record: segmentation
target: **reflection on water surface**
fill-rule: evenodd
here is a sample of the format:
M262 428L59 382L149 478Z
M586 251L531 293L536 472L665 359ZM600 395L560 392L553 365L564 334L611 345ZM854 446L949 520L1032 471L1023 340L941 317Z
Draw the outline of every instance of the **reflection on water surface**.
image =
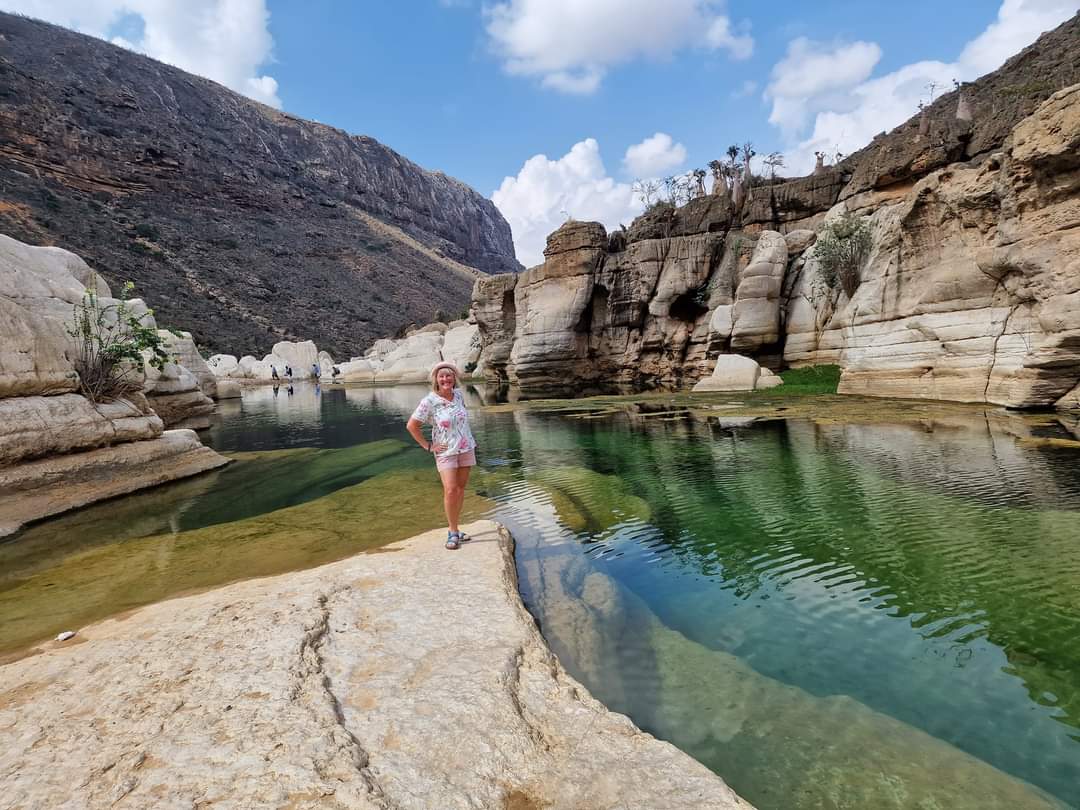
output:
M471 396L481 453L470 508L507 523L516 537L523 596L564 664L607 704L707 763L760 808L1079 807L1080 743L1080 453L1069 447L1032 444L1028 438L1056 439L1057 429L998 412L947 410L941 416L894 424L818 423L805 419L751 423L722 411L710 418L649 406L634 413L582 408L575 414L552 415L524 409L485 413ZM239 460L222 471L43 523L0 547L0 648L8 649L66 626L184 589L322 562L439 524L438 484L426 455L410 447L401 425L424 390L295 386L293 395L263 387L225 406L207 440Z

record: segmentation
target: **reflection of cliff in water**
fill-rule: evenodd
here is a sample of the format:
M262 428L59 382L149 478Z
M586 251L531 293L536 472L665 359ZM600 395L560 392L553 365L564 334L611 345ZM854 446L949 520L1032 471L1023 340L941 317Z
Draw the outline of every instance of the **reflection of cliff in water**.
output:
M734 655L705 647L659 621L643 600L573 551L529 546L529 532L521 532L524 545L519 561L523 590L532 595L545 637L562 662L610 709L627 713L642 728L686 750L720 774L739 793L764 810L783 808L861 807L872 808L946 807L956 810L1023 807L1053 809L1061 806L1039 789L961 751L951 745L843 695L817 695L762 674Z
M1078 775L1074 741L1080 722L1080 613L1074 597L1080 590L1080 471L1075 450L1022 446L1027 423L1002 414L936 422L866 426L775 421L740 427L735 419L707 421L661 413L568 419L518 412L526 471L574 465L618 477L649 507L648 525L633 521L577 537L610 574L648 603L664 623L712 649L736 652L761 672L821 694L847 694L1017 773L1044 757L1047 786ZM1001 728L1016 729L1016 739L1034 733L1050 751L1020 750L1002 740ZM564 473L561 500L573 501L574 476ZM1020 677L1027 694L1009 697L1011 674ZM551 482L534 474L536 484L551 493ZM635 563L647 551L660 559Z

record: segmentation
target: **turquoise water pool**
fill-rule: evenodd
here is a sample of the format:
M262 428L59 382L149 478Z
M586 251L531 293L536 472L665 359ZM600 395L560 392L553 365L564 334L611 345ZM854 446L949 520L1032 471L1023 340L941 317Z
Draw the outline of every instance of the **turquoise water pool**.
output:
M473 477L474 511L504 522L516 536L522 596L564 665L607 705L706 763L759 808L1080 807L1080 450L1022 441L1033 430L1052 440L1054 428L1026 426L1018 417L980 411L892 424L821 424L805 419L758 421L673 410L549 414L525 409L485 412L475 391L470 395L481 463ZM220 472L34 526L0 547L0 648L11 648L65 625L220 581L325 562L363 547L320 504L376 515L403 481L429 481L430 459L409 445L402 424L424 389L296 388L293 396L262 387L224 406L206 441L239 461ZM275 518L313 531L274 535ZM134 566L151 573L126 582L118 571ZM116 568L116 586L103 589L100 574ZM437 510L416 518L438 526Z

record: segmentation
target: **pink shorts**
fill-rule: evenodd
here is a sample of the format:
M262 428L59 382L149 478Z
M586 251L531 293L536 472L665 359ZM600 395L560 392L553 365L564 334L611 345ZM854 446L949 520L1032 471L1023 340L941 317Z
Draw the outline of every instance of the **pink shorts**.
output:
M468 467L476 465L475 451L471 450L464 453L456 454L445 457L439 457L436 459L437 469L442 470L455 469L461 467Z

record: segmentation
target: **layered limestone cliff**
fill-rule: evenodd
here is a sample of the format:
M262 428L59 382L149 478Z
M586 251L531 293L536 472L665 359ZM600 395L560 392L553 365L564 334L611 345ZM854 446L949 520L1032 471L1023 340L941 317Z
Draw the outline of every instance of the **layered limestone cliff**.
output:
M0 13L0 179L3 183L0 219L3 231L33 244L61 243L88 259L114 286L131 279L165 322L189 325L196 343L214 350L253 353L278 341L310 338L340 356L406 323L431 321L437 310L456 313L465 307L476 274L518 270L509 227L492 202L454 178L422 168L374 140L281 113L203 79L100 40L29 19Z
M109 402L93 402L81 395L75 363L77 353L67 332L73 320L73 307L92 289L105 307L115 303L105 282L76 255L57 248L28 246L0 234L0 537L15 531L25 523L100 500L197 473L225 464L227 460L203 445L191 429L165 430L168 426L197 427L213 406L193 375L177 362L147 376L143 391ZM131 301L133 310L146 309L141 301Z
M518 594L512 539L500 526L484 521L467 527L474 540L453 555L445 551L438 531L321 568L252 581L143 608L133 615L84 628L67 644L49 643L38 654L3 667L0 719L6 743L0 750L0 793L16 807L90 807L214 804L231 807L484 808L599 810L606 808L752 810L720 778L668 743L639 730L626 717L609 712L565 671L548 647ZM467 617L456 615L453 606L468 605Z
M837 362L843 369L840 390L847 393L985 402L1020 407L1075 406L1080 371L1080 84L1056 92L1014 125L997 148L939 168L925 155L917 160L904 151L907 175L884 164L901 152L903 127L843 165L807 178L754 188L740 207L722 193L699 197L682 208L658 207L625 230L609 236L598 223L569 222L549 237L544 263L524 273L477 279L472 308L484 342L482 361L490 382L516 384L526 396L571 395L591 391L686 387L712 374L718 354L749 355L767 368ZM825 283L814 245L822 229L845 215L864 221L873 240L852 295ZM1060 28L1080 41L1075 20ZM968 129L963 142L988 146Z

